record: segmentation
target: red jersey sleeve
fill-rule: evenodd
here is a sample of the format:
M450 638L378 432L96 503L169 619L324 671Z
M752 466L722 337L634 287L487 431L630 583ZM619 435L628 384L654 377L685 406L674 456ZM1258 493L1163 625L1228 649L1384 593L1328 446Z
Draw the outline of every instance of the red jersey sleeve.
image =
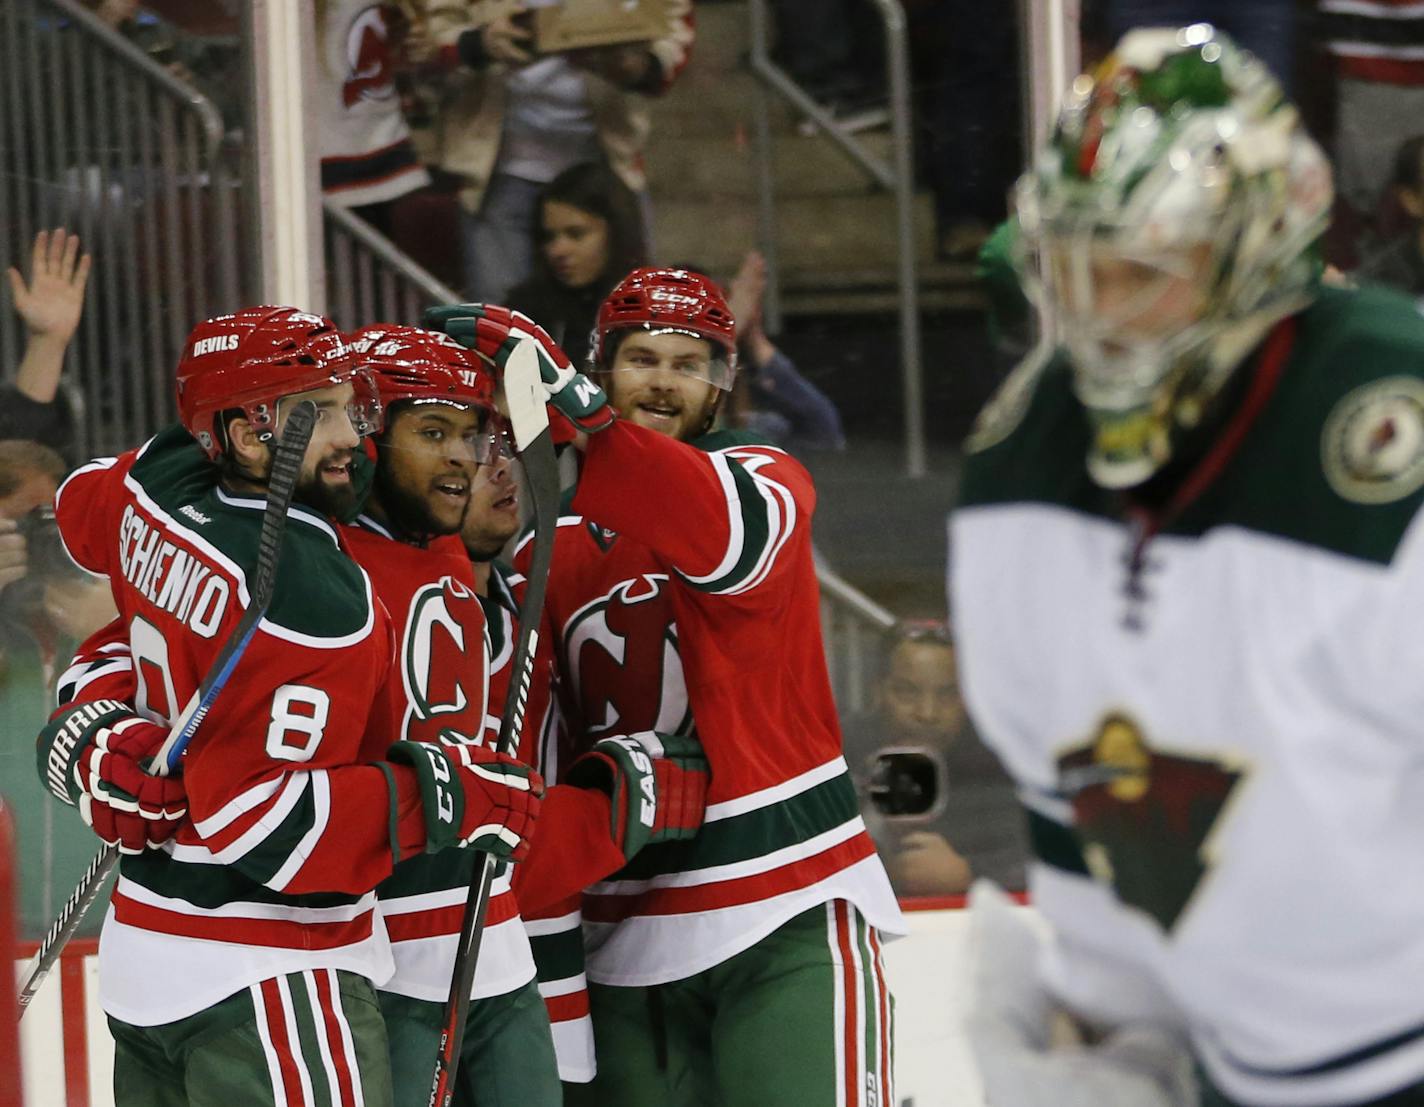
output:
M574 505L575 512L649 547L689 585L705 593L729 596L750 594L787 568L781 554L798 528L809 528L815 505L814 487L805 469L784 451L770 446L737 444L707 452L625 421L590 436Z
M120 502L124 477L132 464L136 452L132 451L119 458L102 458L94 460L74 471L60 486L55 499L55 514L62 541L71 559L84 570L101 575L110 575L112 558L116 548L114 538L117 528L113 515L113 505Z
M100 699L110 699L131 704L135 701L136 683L126 624L122 616L116 618L90 635L77 649L67 668L56 681L56 703L59 708Z
M386 678L387 651L300 648L273 635L259 633L240 662L249 679L232 681L214 703L210 718L220 723L199 728L183 764L198 847L212 855L211 861L233 866L273 890L290 894L368 891L389 875L398 856L421 851L425 841L418 787L413 769L384 763L353 764L364 733L372 690Z

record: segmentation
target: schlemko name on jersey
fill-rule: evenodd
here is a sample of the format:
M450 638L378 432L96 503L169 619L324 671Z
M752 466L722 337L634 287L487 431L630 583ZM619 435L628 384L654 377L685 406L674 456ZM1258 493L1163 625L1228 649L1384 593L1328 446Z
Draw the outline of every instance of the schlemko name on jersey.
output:
M125 510L119 530L119 556L122 573L134 589L155 605L189 626L200 637L211 638L217 631L228 603L231 588L225 579L191 553L164 539L162 531L152 526L129 505Z

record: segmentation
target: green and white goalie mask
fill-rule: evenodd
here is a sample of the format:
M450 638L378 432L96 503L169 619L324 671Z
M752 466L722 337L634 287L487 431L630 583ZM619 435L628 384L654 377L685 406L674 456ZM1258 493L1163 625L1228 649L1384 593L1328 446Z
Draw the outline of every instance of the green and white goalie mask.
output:
M1208 25L1131 31L1093 75L1080 76L1071 88L1053 135L1016 188L1017 215L1022 228L1020 263L1026 287L1037 302L1054 341L1069 351L1077 394L1095 428L1088 464L1093 479L1105 487L1131 487L1149 478L1169 461L1177 435L1199 423L1231 374L1277 320L1302 308L1314 294L1320 274L1318 243L1326 227L1333 196L1329 164L1265 66Z

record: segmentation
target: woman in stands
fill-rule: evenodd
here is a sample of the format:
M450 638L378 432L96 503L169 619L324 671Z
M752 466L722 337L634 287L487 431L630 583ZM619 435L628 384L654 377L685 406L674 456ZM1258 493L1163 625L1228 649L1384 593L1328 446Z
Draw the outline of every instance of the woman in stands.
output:
M576 366L583 364L600 302L629 271L647 264L645 237L636 196L602 163L583 163L566 170L548 184L541 196L536 231L536 263L534 276L511 290L508 304L535 319L554 337Z

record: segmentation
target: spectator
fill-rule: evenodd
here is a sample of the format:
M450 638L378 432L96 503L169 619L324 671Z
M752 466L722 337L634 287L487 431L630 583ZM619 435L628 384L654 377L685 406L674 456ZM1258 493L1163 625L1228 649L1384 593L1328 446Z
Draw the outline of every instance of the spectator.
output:
M1424 107L1424 61L1417 44L1424 40L1424 12L1416 5L1403 5L1385 0L1319 0L1320 31L1336 64L1336 122L1334 152L1337 193L1368 227L1375 221L1383 191L1388 185L1399 142L1415 130Z
M119 33L172 76L194 87L218 109L228 130L242 127L245 110L243 62L236 20L215 0L171 0L142 3L137 0L84 0L96 16Z
M644 235L636 198L624 183L601 162L579 164L564 171L541 191L534 242L534 274L509 292L507 303L539 322L562 347L575 365L583 365L599 305L625 275L647 263Z
M477 300L505 302L509 290L532 274L533 230L541 189L569 166L602 159L641 200L645 229L649 224L642 157L651 122L644 98L665 92L685 64L693 41L692 0L668 0L666 33L649 43L606 47L539 56L534 53L526 8L518 6L490 19L491 4L478 0L437 4L432 0L406 0L413 19L413 54L455 66L445 74L434 120L434 161L438 167L459 177L468 295Z
M57 227L53 232L40 231L34 239L28 285L19 270L12 267L7 272L15 309L27 327L28 339L13 385L0 387L0 439L31 438L57 447L67 439L67 418L57 398L66 350L78 326L92 257L86 253L81 255L79 237Z
M943 623L907 624L891 645L871 716L847 723L845 737L847 757L863 795L866 819L899 896L962 895L975 877L987 877L1010 889L1023 889L1027 855L1026 826L1012 784L997 761L972 732L960 694L953 643ZM902 815L897 796L876 798L890 782L886 776L902 775L913 788L934 793L928 811Z
M356 213L388 237L392 234L392 215L395 199L428 185L431 179L417 157L395 84L395 31L386 6L373 4L366 0L316 0L317 37L322 54L318 69L317 102L322 122L321 186L325 198Z
M1424 301L1424 135L1416 135L1403 143L1396 152L1391 186L1394 198L1408 222L1394 237L1366 258L1354 274L1356 279L1389 285Z
M748 252L737 275L730 281L728 302L737 324L739 367L737 382L729 407L729 421L793 452L806 449L842 450L846 444L839 413L830 398L798 372L793 362L765 334L762 315L766 276L765 260L758 251Z
M51 508L54 494L68 467L57 453L36 441L0 440L0 776L22 840L20 910L22 935L39 937L96 850L92 835L78 820L53 820L51 804L33 773L34 747L32 737L49 717L59 666L70 657L76 644L116 614L106 579L90 579L72 566L59 543ZM85 933L96 933L100 921L96 916Z

